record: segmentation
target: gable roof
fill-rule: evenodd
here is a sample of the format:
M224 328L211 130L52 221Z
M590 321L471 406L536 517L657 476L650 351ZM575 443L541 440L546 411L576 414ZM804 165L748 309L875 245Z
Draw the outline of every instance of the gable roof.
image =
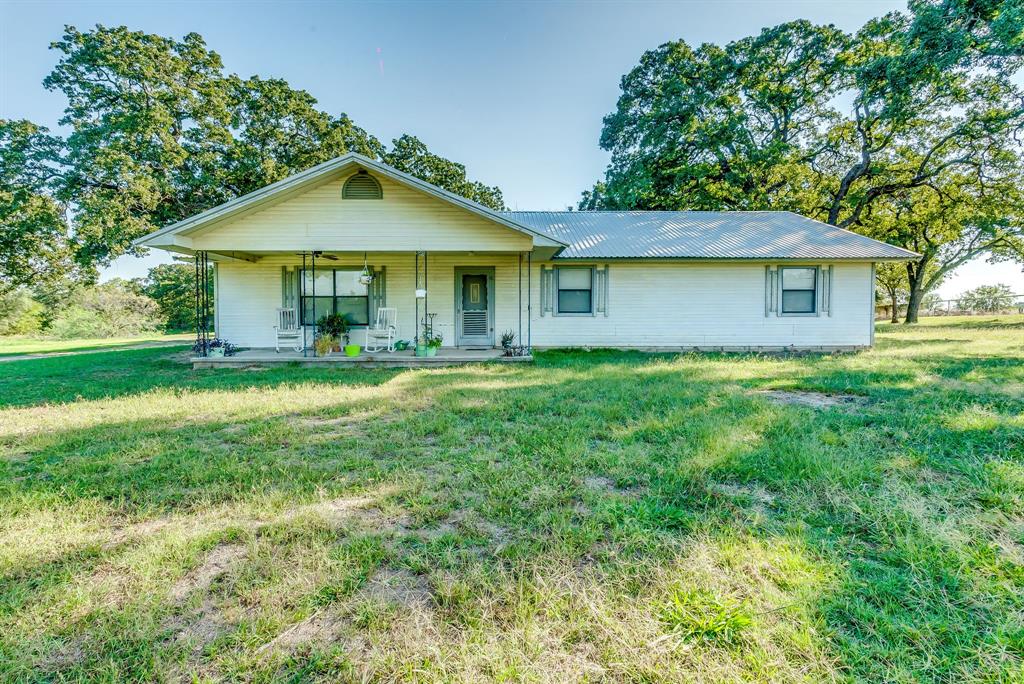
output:
M913 252L786 211L717 212L699 211L515 211L501 213L515 222L525 224L569 245L558 254L558 259L619 258L790 259L907 260L919 256Z
M133 244L141 246L153 246L162 243L159 239L190 232L213 223L230 218L274 202L335 175L341 176L347 168L362 168L373 171L391 179L502 225L535 238L534 244L560 248L567 244L560 240L496 211L358 153L351 152L315 166L136 239Z

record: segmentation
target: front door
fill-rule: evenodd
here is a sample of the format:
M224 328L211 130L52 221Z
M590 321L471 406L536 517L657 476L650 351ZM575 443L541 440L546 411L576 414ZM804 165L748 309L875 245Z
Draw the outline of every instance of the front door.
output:
M494 271L493 267L471 268L455 268L456 292L456 342L457 346L476 347L493 347L494 307Z

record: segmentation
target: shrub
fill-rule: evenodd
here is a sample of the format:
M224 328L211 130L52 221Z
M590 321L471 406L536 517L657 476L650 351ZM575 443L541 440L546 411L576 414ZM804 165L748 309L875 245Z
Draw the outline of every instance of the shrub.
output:
M81 290L76 296L76 302L60 312L52 322L49 331L52 336L64 339L87 337L130 337L157 330L162 326L157 304L151 299L139 293L124 281L115 280L108 283Z
M43 305L33 299L27 291L21 290L15 290L0 295L0 335L28 335L38 333L41 329L44 310Z

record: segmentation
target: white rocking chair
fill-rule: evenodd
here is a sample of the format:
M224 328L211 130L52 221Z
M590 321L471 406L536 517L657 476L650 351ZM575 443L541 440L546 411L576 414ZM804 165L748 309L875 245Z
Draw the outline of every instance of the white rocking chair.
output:
M397 308L380 307L377 311L375 322L366 328L365 350L369 352L378 352L386 349L389 353L395 351L394 345L397 337L398 328L397 323Z
M274 326L276 334L276 345L275 349L279 354L282 341L292 341L292 347L295 352L300 352L303 348L303 333L301 329L298 325L297 317L295 309L287 308L276 308L278 324Z

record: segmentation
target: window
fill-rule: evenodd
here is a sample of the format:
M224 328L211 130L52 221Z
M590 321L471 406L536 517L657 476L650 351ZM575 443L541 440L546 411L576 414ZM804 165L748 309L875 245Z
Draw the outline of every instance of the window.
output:
M803 268L781 268L781 314L812 314L816 312L816 296L817 268L813 267Z
M303 273L305 293L302 299L303 325L313 325L322 316L334 313L347 314L355 325L367 325L369 321L369 299L368 286L359 283L360 269L318 269L315 273L315 302L313 295L314 278L312 270Z
M557 267L555 272L557 283L557 314L589 314L593 313L592 302L593 269L589 267Z

